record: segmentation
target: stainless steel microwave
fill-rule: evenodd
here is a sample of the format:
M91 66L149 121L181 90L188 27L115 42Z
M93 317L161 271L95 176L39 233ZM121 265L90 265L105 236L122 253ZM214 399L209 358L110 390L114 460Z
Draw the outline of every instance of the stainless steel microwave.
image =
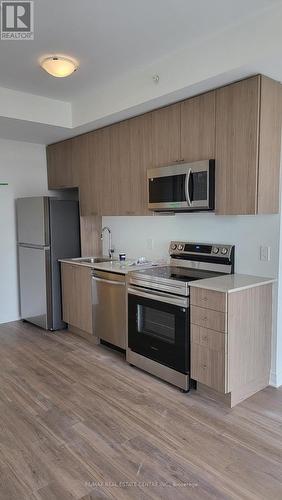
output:
M215 160L205 160L191 163L184 163L150 169L147 172L148 183L149 209L153 211L176 211L180 212L210 210L214 210L215 196Z

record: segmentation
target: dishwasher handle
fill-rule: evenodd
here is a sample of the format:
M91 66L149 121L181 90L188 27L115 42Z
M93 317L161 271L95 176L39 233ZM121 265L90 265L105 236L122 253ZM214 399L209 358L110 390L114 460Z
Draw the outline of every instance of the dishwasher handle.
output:
M101 278L94 275L93 274L92 279L95 281L104 283L108 284L121 286L125 286L125 282L119 281L115 281Z

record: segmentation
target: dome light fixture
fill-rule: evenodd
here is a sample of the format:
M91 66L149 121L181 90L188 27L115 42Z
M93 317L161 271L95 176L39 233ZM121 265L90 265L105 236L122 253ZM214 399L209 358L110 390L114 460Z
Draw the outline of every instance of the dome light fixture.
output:
M49 74L57 78L61 78L69 76L77 70L79 65L74 59L66 57L60 56L52 56L44 58L40 62L40 66Z

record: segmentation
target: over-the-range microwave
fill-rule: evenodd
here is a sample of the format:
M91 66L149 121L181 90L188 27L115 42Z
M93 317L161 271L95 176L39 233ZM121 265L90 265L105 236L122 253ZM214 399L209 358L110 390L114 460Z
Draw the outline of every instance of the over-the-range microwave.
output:
M153 211L173 211L181 212L209 210L214 210L215 196L215 160L205 160L191 163L186 163L176 164L169 166L148 169L147 173L148 183L148 193L149 199L148 208Z

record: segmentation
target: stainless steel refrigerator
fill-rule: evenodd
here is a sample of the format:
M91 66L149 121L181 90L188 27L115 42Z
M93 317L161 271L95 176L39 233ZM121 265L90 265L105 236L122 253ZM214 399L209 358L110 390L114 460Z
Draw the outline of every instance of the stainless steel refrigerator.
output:
M31 197L16 199L17 223L18 258L19 268L20 304L21 318L50 331L66 327L62 319L60 275L59 258L74 258L80 256L80 235L79 206L77 201L64 200L48 197Z

